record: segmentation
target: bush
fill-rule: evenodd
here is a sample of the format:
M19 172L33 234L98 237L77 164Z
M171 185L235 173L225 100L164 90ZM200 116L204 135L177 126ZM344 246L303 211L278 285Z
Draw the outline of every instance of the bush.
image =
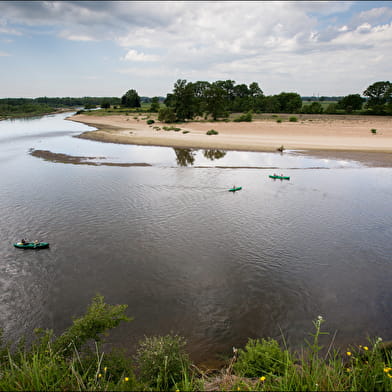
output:
M189 373L190 362L188 356L184 351L184 347L186 343L184 339L177 335L165 335L167 336L147 337L139 343L139 347L137 351L136 357L139 367L141 380L146 383L151 387L163 390L168 390L183 379L184 375Z
M11 352L10 345L4 345L0 330L0 390L57 390L61 391L72 390L103 390L123 390L126 386L132 390L137 390L136 380L130 362L123 353L115 350L107 354L101 353L96 342L94 352L88 344L90 340L100 341L100 335L115 327L122 321L130 320L125 314L126 305L109 305L105 303L102 296L97 295L93 300L85 315L75 320L72 325L62 334L56 338L52 330L37 329L34 341L28 349L23 339L18 343L16 349Z
M149 125L155 123L155 121L151 119L150 119L145 122Z
M281 123L282 122L282 118L281 120L280 118L276 120L277 123Z
M164 107L166 108L162 108L159 110L158 119L159 121L167 123L171 123L176 122L177 118L175 113L173 109L168 107Z
M297 122L298 121L297 117L293 116L289 118L289 121L292 122Z
M324 112L327 114L337 114L338 112L338 104L336 103L330 103L326 108Z
M238 117L233 120L235 122L251 122L253 118L252 111L248 111L247 113L243 114L242 115Z
M100 106L101 106L102 109L110 109L110 102L106 101L103 101Z
M166 131L173 131L178 132L182 129L177 127L171 126L163 126L163 129Z
M373 129L375 128L371 129L371 133L374 134L378 133L377 132L377 129Z
M249 339L244 350L239 348L237 361L234 365L234 370L236 374L245 377L258 377L269 374L281 375L284 369L285 363L286 353L281 350L277 341L273 339L262 339L261 341L258 339Z
M185 130L181 133L186 134L190 132L190 131Z
M322 105L318 102L313 102L309 105L304 105L301 110L301 113L310 114L320 114L324 112Z
M96 295L94 298L85 315L73 321L73 325L66 329L64 333L53 342L53 349L65 356L72 354L75 349L78 350L86 343L90 340L100 341L100 335L105 333L109 330L119 325L121 321L131 321L131 319L125 315L125 310L128 305L109 305L104 302L104 297L100 295Z
M212 129L208 131L205 133L208 135L218 135L218 132Z

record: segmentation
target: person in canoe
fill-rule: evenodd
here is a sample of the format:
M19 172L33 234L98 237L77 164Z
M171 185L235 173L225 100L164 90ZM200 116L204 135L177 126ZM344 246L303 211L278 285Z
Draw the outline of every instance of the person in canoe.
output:
M25 241L25 239L22 239L21 242L24 246L25 245L29 242Z

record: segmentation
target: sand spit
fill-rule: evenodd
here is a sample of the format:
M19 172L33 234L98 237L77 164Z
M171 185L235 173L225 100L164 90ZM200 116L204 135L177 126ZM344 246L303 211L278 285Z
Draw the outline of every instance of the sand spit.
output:
M94 157L74 156L61 153L56 153L46 150L36 150L32 149L29 153L33 156L41 158L48 161L59 163L67 163L79 165L104 166L115 166L124 167L143 166L141 167L151 166L150 164L144 163L126 163L104 162L95 162L99 160L107 159L104 157Z

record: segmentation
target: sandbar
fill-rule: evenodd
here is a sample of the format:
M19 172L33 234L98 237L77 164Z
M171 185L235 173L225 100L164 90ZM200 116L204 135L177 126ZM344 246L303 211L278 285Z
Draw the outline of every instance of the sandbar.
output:
M298 122L290 122L288 118L294 115L278 115L281 122L277 122L276 115L259 115L251 122L215 122L197 121L174 124L180 131L165 131L162 127L169 127L174 125L159 122L153 117L155 123L151 125L146 124L146 117L131 116L118 114L106 116L80 114L67 118L70 120L84 123L99 129L93 131L85 132L77 137L106 142L128 144L163 146L182 148L212 149L246 151L275 151L283 145L285 150L298 150L304 153L318 156L345 157L366 161L372 165L392 167L392 118L387 116L353 115L296 115ZM218 135L207 135L206 132L211 129L218 131ZM371 129L377 129L376 135L372 133Z

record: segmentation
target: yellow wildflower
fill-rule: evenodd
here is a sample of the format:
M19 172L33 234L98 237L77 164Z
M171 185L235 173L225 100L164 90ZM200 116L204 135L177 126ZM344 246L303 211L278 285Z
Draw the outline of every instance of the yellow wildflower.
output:
M351 356L353 354L349 351L348 350L346 354L348 355L346 356Z
M388 373L387 376L390 378L392 378L392 375Z
M104 367L104 372L108 371L107 370L107 367Z
M366 352L368 349L368 347L367 346L363 346L363 348Z
M349 372L352 370L349 368L347 368L346 371Z
M98 378L101 378L102 376L101 372L99 375L98 373Z
M385 369L384 367L384 372L387 373L391 371L392 369L392 368L388 367L386 367Z
M126 376L124 379L125 382L128 382L129 380L128 376L127 378Z
M267 379L265 378L267 377L263 376L261 378L260 376L260 381L263 382Z

